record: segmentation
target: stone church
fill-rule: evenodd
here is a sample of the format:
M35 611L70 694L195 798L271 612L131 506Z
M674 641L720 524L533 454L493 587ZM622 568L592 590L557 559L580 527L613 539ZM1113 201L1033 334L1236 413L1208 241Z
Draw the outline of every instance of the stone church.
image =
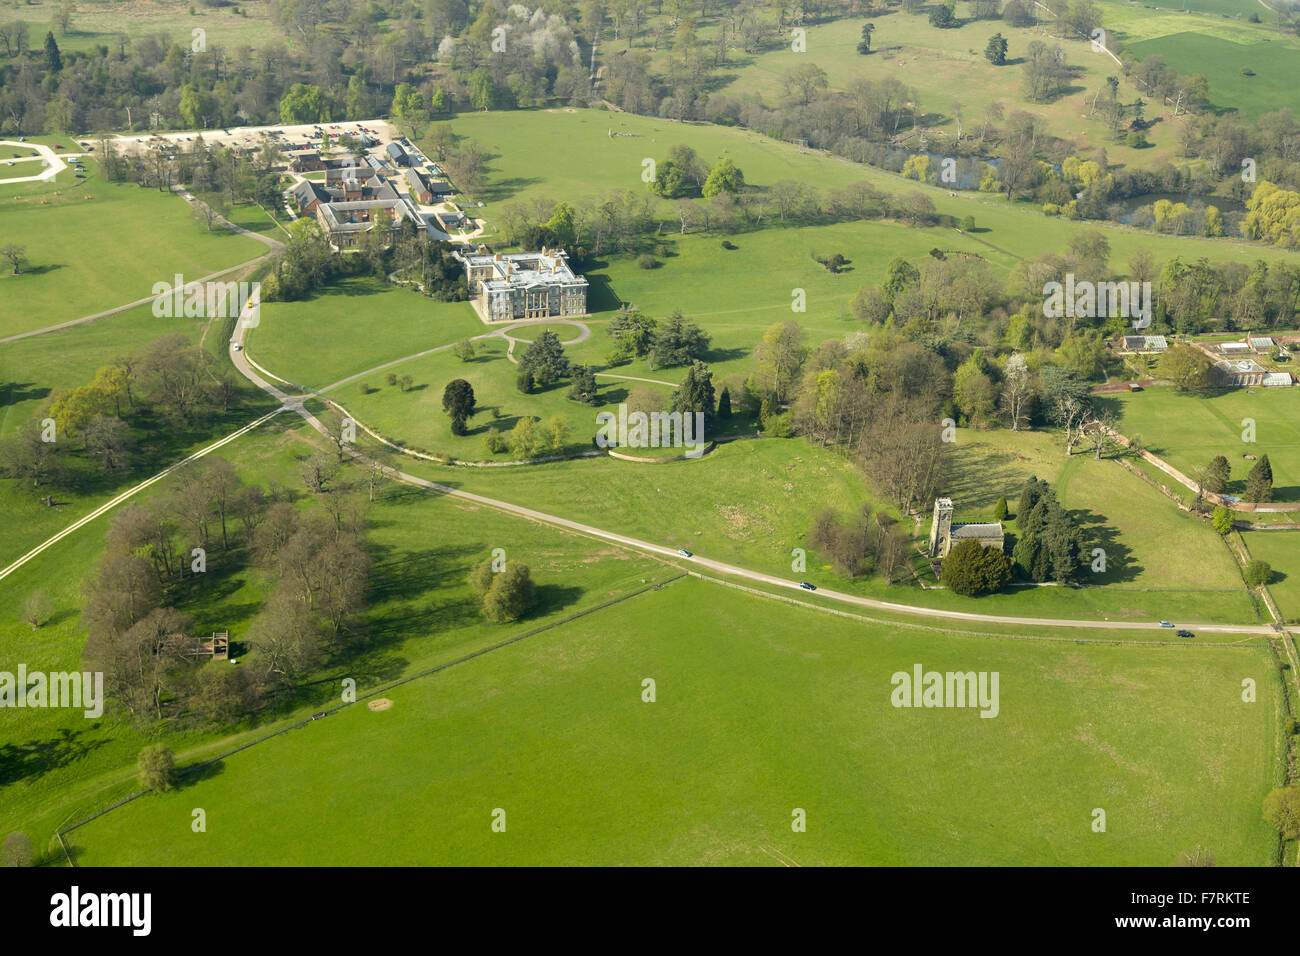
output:
M951 500L946 498L938 498L935 502L929 541L929 557L934 558L943 558L948 554L954 544L966 538L973 538L979 541L982 546L992 546L1002 550L1004 546L1004 531L1000 522L988 523L953 523L954 506Z

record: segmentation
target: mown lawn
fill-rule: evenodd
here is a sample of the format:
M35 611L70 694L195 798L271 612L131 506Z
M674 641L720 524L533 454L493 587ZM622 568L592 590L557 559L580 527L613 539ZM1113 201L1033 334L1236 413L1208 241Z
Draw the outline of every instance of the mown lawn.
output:
M1139 393L1120 393L1112 397L1122 416L1120 428L1128 437L1140 436L1144 447L1190 477L1196 469L1206 467L1215 456L1224 455L1232 468L1228 492L1239 496L1244 493L1246 477L1255 463L1243 456L1268 454L1274 477L1273 500L1283 502L1300 501L1300 389L1294 388L1236 389L1205 395L1181 394L1171 388L1152 388ZM1254 424L1254 442L1246 441L1251 420Z

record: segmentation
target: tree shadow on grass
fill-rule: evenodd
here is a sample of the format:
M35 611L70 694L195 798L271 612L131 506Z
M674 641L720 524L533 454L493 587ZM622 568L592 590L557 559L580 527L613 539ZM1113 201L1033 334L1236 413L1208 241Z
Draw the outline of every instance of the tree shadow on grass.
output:
M1105 585L1133 581L1144 569L1135 561L1131 549L1122 542L1119 530L1109 525L1105 517L1086 509L1071 509L1066 511L1071 520L1081 531L1085 545L1090 549L1101 548L1105 557L1105 572L1092 572L1085 570L1081 583ZM1093 559L1090 554L1085 560L1090 563Z
M481 199L487 203L500 202L511 198L522 190L542 182L541 178L531 177L512 177L512 178L497 180L480 190Z
M187 766L180 769L177 774L176 784L181 790L221 775L226 769L224 760L218 758L213 760Z
M22 383L15 382L9 383L0 396L0 407L4 407L17 404L26 401L46 398L52 390L48 387L39 386L34 383Z
M549 584L544 584L537 587L537 603L527 616L529 620L551 614L569 607L576 603L582 596L584 592L580 587ZM537 624L546 623L537 620Z
M30 740L24 743L0 743L0 787L28 778L37 777L82 760L107 742L103 739L88 741L83 738L87 730L73 731L62 727L51 737ZM98 721L91 728L100 726Z

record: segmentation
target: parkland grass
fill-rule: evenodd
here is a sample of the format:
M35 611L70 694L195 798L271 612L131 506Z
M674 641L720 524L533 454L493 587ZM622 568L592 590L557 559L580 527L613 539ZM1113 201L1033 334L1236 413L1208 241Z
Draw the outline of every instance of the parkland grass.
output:
M81 865L397 864L1168 865L1185 849L1203 844L1222 865L1268 865L1275 845L1257 807L1274 783L1276 672L1261 645L1194 649L1058 646L894 632L686 580L384 693L394 706L374 713L362 703L228 758L190 787L128 804L69 834ZM896 709L890 705L891 675L919 664L933 671L998 671L1001 713L989 720L968 709ZM1261 696L1254 706L1239 702L1242 676L1256 676ZM190 832L192 807L207 809L207 833ZM807 833L791 832L794 808L807 812ZM642 680L655 679L657 701L642 702ZM1106 811L1106 834L1091 831L1092 814ZM496 810L506 812L506 833L491 831Z

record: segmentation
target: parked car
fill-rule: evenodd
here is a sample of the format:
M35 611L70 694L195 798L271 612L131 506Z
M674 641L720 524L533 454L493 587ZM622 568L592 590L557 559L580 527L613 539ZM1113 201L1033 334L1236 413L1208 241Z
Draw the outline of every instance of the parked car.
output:
M816 586L809 582L800 582L800 587L807 590L811 591L815 591L817 589Z
M1191 638L1195 636L1193 633L1188 630L1184 629L1179 629L1177 632L1177 636L1181 638Z

